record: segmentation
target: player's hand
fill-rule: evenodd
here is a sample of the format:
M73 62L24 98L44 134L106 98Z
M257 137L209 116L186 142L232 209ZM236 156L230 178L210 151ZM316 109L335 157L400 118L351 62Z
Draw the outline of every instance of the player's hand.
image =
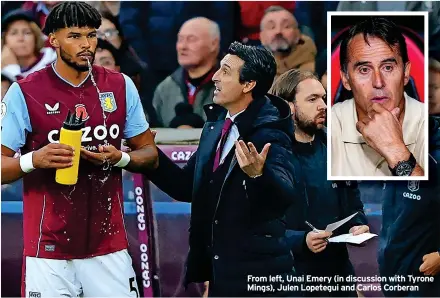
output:
M1 66L2 68L8 65L17 64L19 63L15 54L10 47L6 46L3 46L1 56Z
M119 162L122 157L122 152L112 145L107 145L105 146L99 146L99 153L92 152L87 150L83 148L81 148L81 156L82 158L91 162L96 165L104 165L108 163L108 164L113 165Z
M425 276L426 275L434 276L440 273L440 256L439 252L432 252L434 253L427 254L423 256L423 263L420 267L419 269L422 274L423 272Z
M252 142L248 142L249 149L246 145L244 141L240 140L241 141L235 141L235 153L236 157L241 169L251 178L257 176L262 175L264 166L270 146L269 143L265 145L260 154L257 151Z
M73 147L63 144L51 143L41 148L33 153L32 158L33 166L36 168L52 168L59 169L71 167L73 164L73 157L75 153Z
M362 134L367 144L375 150L389 162L395 156L404 154L407 150L409 158L409 152L404 144L402 126L399 121L400 109L398 108L393 109L391 112L386 109L379 103L373 103L368 110L368 117L359 120L356 125L357 130Z
M369 232L369 226L365 225L361 225L359 226L354 226L349 230L349 234L350 233L354 236Z
M324 231L316 232L312 231L307 234L306 239L306 243L309 250L315 253L319 253L325 249L328 243L327 239L332 235L332 232L328 232Z

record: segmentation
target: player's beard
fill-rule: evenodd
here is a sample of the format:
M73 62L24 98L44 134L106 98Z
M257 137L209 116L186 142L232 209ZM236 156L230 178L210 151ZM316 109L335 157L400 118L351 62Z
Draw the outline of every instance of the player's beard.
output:
M62 49L62 47L60 47L60 56L63 61L69 66L79 72L85 72L89 71L89 67L87 63L85 65L81 65L73 61L72 56ZM94 65L93 64L95 57L94 52L92 56L92 61L90 61L90 64Z

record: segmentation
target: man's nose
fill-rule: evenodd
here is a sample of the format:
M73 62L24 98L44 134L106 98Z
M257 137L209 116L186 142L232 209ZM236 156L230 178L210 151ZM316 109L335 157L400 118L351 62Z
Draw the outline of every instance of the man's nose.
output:
M373 87L379 89L383 88L385 86L385 82L381 72L377 69L378 70L374 70L373 75L373 79L372 77L373 83Z
M212 79L213 82L218 82L219 81L218 76L220 69L216 71L213 76Z
M325 102L325 99L321 98L318 105L318 110L326 110L327 108L327 106Z

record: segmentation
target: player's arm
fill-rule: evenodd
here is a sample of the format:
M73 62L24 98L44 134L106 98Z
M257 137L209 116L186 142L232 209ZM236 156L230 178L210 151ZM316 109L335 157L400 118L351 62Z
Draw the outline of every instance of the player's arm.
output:
M1 164L1 184L11 183L21 178L26 174L37 168L65 168L72 165L73 149L69 146L58 144L50 144L36 151L30 152L18 158L14 158L15 153L25 145L27 133L32 132L29 116L24 97L18 84L13 83L7 93L2 103L2 133Z
M81 157L97 165L101 165L107 162L114 166L123 168L132 172L143 172L147 170L157 168L158 164L158 154L153 135L150 129L144 113L138 92L132 80L128 76L123 75L125 81L126 91L126 118L124 132L124 136L131 151L130 153L123 152L113 146L99 146L99 153L91 152L83 148L81 150Z
M150 129L134 137L127 139L127 144L132 151L128 153L130 159L129 163L125 167L125 169L132 172L141 172L149 169L153 169L157 168L159 160L158 157L158 152L154 141L154 137Z

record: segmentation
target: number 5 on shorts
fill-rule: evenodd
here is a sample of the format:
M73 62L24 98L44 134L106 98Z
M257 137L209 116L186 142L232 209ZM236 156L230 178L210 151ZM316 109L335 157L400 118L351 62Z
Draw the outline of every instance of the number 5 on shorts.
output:
M134 292L133 291L136 293L136 297L140 297L139 292L137 288L137 285L135 281L135 277L131 277L130 279L129 277L129 282L130 292Z

